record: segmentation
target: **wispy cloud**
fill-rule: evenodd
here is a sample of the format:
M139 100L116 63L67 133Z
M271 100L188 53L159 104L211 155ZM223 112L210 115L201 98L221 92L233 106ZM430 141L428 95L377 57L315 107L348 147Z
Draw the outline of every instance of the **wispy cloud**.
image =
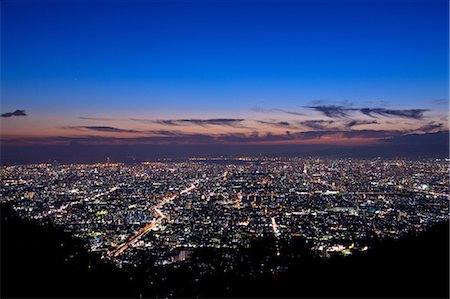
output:
M302 125L308 128L310 128L316 130L323 130L328 129L328 126L334 123L334 121L328 120L307 120L299 122Z
M150 123L154 123L162 125L171 126L181 126L184 125L180 122L176 120L150 120L136 119L132 119L139 122Z
M141 131L134 130L130 129L122 129L114 127L106 126L70 126L68 127L63 127L61 128L67 129L82 130L86 130L99 132L116 133L141 133Z
M349 128L356 126L363 125L374 124L378 124L378 121L374 120L351 120L351 121L346 123L345 125L348 129Z
M287 110L283 109L277 108L266 109L258 106L255 106L249 109L252 111L262 113L266 113L281 112L287 114L301 116L305 116L305 114L300 112Z
M276 111L281 112L287 114L300 116L304 116L306 114L299 112L295 111L291 111L282 109L272 109L272 111Z
M330 105L328 106L323 105L319 106L306 106L306 108L310 108L322 113L326 116L332 118L342 118L347 116L348 115L348 111L352 110L352 109L341 106Z
M362 108L358 110L364 114L368 116L374 117L379 116L390 117L395 116L405 118L418 119L422 119L423 117L424 112L429 111L428 109L410 109L398 110L382 108Z
M170 136L174 136L183 135L183 132L179 131L169 130L147 130L149 131L144 131L145 133L156 134L154 135Z
M279 128L283 128L294 129L298 128L298 127L289 122L285 121L271 121L259 120L255 120L255 122L266 125Z
M241 123L246 119L228 118L202 119L162 119L158 120L144 119L139 119L133 118L129 120L146 123L154 123L167 126L174 126L195 125L204 127L212 125L218 126L237 127L244 127Z
M86 117L83 116L79 117L79 119L86 120L104 121L115 121L120 120L115 118L110 118L94 117Z
M9 112L1 114L1 117L6 118L7 118L15 116L27 116L27 113L26 115L25 110L16 110L13 112Z
M372 117L377 117L381 116L386 117L397 117L415 119L422 119L425 112L430 111L427 109L398 109L376 108L354 108L342 106L329 105L327 106L307 106L305 107L310 108L322 113L324 115L331 118L343 118L348 116L350 112L359 112L365 115Z
M242 126L241 122L245 120L243 119L236 119L222 118L218 118L216 119L186 119L178 120L182 123L189 123L201 126L216 125L221 126L240 127Z
M432 100L431 102L436 105L448 105L449 103L449 99L434 99L436 100Z
M441 123L437 123L431 122L415 130L415 131L419 131L427 133L435 130L439 129L439 130L444 128L444 125Z

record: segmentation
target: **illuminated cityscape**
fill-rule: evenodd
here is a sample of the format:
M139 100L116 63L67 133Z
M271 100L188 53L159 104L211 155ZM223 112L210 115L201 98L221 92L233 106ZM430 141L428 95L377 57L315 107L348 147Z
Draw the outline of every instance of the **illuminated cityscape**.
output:
M83 241L89 251L101 253L102 258L112 260L119 268L124 264L139 264L144 254L153 257L156 265L170 267L178 262L189 261L189 255L198 248L237 249L248 247L253 240L266 236L274 236L278 241L301 237L311 243L314 254L325 258L335 254L347 255L368 250L367 241L376 238L398 238L408 233L419 233L435 223L449 219L448 188L448 159L408 160L373 159L369 160L348 159L286 158L197 158L182 162L161 161L127 165L119 163L58 165L57 163L1 167L2 186L1 195L2 201L11 201L19 214L29 219L48 219Z

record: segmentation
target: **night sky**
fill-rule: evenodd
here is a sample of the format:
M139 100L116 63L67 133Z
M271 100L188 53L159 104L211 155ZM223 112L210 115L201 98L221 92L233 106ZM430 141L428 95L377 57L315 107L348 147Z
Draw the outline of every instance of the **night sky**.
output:
M317 151L334 148L336 153L388 145L392 154L400 144L424 148L422 152L448 151L449 9L447 0L271 1L246 0L242 1L47 1L3 0L1 4L1 143L3 162L42 160L56 158L64 160L64 149L78 147L84 151L90 147L115 152L119 146L123 151L116 158L146 146L182 155L182 148L209 148L230 148L234 154L251 154L270 147L270 153L284 152L286 147L309 148ZM35 156L37 150L45 147L48 154ZM201 154L194 151L185 154Z

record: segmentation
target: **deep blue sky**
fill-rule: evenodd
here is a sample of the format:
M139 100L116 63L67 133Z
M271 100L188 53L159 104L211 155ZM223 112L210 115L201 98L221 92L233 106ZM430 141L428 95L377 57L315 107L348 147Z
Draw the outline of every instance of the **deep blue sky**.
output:
M28 145L44 144L49 146L86 145L122 145L131 147L121 152L125 157L138 145L175 144L176 154L187 145L199 150L224 145L251 145L256 152L260 145L270 146L273 153L286 151L280 145L303 149L313 146L324 149L328 146L339 147L380 146L395 155L405 153L398 147L401 142L406 149L424 145L420 152L448 152L448 124L449 12L447 0L358 0L260 1L254 0L188 1L2 0L1 5L1 147L10 147L3 158L18 161L13 155L33 159L38 151ZM65 153L59 148L42 152L52 159L50 152ZM167 151L152 149L156 157ZM29 155L15 148L24 146Z
M409 1L403 0L317 1L21 1L2 0L2 65L3 109L9 110L21 107L40 113L48 111L65 114L89 112L84 105L89 103L91 109L105 109L104 113L118 113L126 108L131 113L156 110L160 113L175 110L192 112L198 109L232 111L245 109L257 105L292 107L316 100L364 102L382 100L401 106L428 106L430 100L448 98L448 3L444 0Z

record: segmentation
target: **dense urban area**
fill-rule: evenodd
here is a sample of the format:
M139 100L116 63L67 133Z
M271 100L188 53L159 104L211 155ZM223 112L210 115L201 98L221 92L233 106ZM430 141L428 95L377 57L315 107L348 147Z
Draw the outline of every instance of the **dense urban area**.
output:
M1 168L1 199L12 203L15 211L23 217L40 221L48 220L83 241L89 251L96 252L119 267L138 264L146 257L151 257L157 266L171 267L189 259L197 248L212 248L232 252L249 246L253 241L270 235L281 242L295 238L302 238L311 244L312 253L326 258L335 255L349 255L370 250L367 241L386 237L397 238L409 233L418 233L437 223L449 219L448 159L408 160L394 160L376 159L368 160L346 159L280 158L192 158L181 163L168 160L127 165L120 163L82 164L59 165L56 161L48 164L5 166Z

